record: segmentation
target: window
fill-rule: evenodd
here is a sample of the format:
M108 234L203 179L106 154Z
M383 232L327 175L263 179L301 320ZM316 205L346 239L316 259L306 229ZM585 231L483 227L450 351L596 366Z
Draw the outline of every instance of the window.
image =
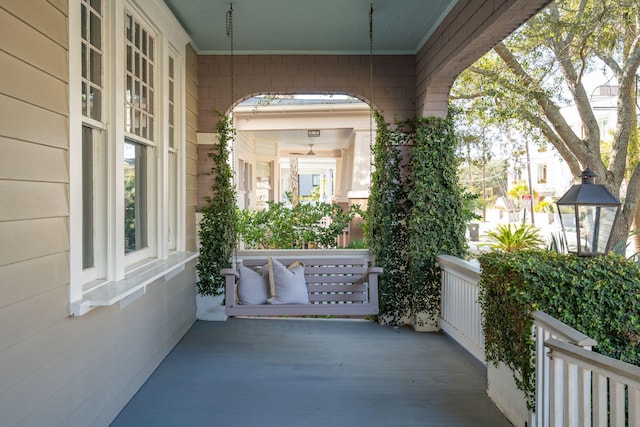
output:
M610 130L608 128L608 121L605 117L605 119L602 119L598 120L598 124L600 133L600 140L604 141L608 139L609 134Z
M178 72L174 55L170 54L168 57L168 72L167 76L168 100L168 163L168 210L168 227L167 246L168 250L172 251L176 250L177 244L177 232L178 212L177 207L179 202L177 189L178 187L178 157L177 146L178 130L176 116L176 111L178 100L176 95L177 85L176 77Z
M81 48L82 80L81 84L82 102L82 113L85 117L100 121L102 120L102 82L103 78L102 65L103 61L102 40L102 15L101 0L81 0Z
M94 225L93 221L94 215L94 201L93 197L94 191L94 167L93 156L94 152L92 128L83 125L82 130L82 197L83 207L82 216L83 220L82 225L82 242L83 246L82 265L83 269L93 268L95 264L94 255Z
M149 33L131 14L127 14L125 19L126 55L126 131L149 140L154 140L153 128L154 124L154 39Z
M170 152L168 162L169 179L168 212L168 237L167 239L168 249L172 251L176 250L177 246L177 235L178 213L178 167L177 160L178 156L176 152Z
M537 182L542 184L547 183L547 165L545 164L539 164L537 167Z
M149 241L149 228L154 218L155 210L148 209L149 204L153 202L149 176L151 172L148 161L154 148L154 68L153 64L154 52L154 36L130 13L125 14L125 43L126 47L125 62L125 132L132 134L124 140L124 253L129 254L149 248L149 252L128 259L126 264L132 264L153 253L154 249Z
M175 71L174 58L170 56L168 60L168 109L169 147L174 149L175 145L175 117Z
M267 208L267 201L273 201L273 187L272 178L273 162L261 161L256 161L256 181L255 185L256 193L256 210L263 210Z
M147 146L127 140L125 143L124 154L124 192L125 198L124 207L125 211L124 220L124 233L125 237L124 244L124 249L125 253L136 251L147 247L148 242L147 237L147 210Z
M104 198L106 194L104 186L106 169L104 165L105 155L102 139L104 127L103 107L104 77L104 50L103 5L100 0L81 0L79 5L80 13L80 75L81 117L82 115L80 148L81 154L81 181L82 225L81 239L82 243L82 277L85 282L97 279L104 271L104 252L100 246L104 244Z
M185 251L185 180L180 177L184 172L183 125L184 87L180 80L184 75L184 49L189 39L183 28L165 19L169 11L162 2L150 2L142 13L135 1L69 0L69 112L70 134L69 155L70 233L70 306L72 314L81 315L98 305L111 305L130 295L144 295L139 290L163 275L170 274L196 256Z

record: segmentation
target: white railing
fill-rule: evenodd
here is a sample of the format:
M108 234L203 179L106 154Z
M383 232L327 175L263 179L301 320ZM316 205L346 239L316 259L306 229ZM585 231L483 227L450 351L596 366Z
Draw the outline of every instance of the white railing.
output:
M436 258L442 272L442 298L440 319L440 327L467 350L483 363L485 363L484 342L484 335L482 329L482 315L478 300L478 285L480 270L478 266L467 261L448 255L441 255Z
M590 351L597 344L594 340L543 312L533 312L532 316L534 321L532 333L536 343L536 384L535 397L536 412L529 414L528 424L535 427L571 426L590 427L640 427L640 368ZM447 255L439 255L437 260L442 272L442 296L440 326L448 335L484 363L484 338L482 330L482 315L478 300L479 267L467 261Z
M545 345L546 340L553 339L564 342L570 345L579 347L587 351L591 351L592 347L596 345L596 341L543 312L537 311L532 314L534 324L532 333L535 338L536 348L535 354L536 368L536 392L535 396L536 404L535 412L530 414L531 425L535 427L544 427L550 425L550 396L560 385L550 380L550 359L546 356L549 350ZM582 395L587 399L590 391L588 385L586 372L582 372L577 380L576 385L582 389Z
M555 339L548 339L545 344L549 351L550 364L549 371L549 380L554 386L551 390L549 406L550 416L548 426L582 427L625 426L635 427L640 426L640 368L578 347Z

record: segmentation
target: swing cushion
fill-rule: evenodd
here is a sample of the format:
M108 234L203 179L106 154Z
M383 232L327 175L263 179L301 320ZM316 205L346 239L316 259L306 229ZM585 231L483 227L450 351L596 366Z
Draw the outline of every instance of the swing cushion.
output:
M300 262L296 262L286 267L277 260L270 257L268 261L270 286L272 296L268 301L269 304L309 304L309 299L304 272L304 265Z
M269 297L269 290L268 269L264 267L254 270L239 264L238 268L239 278L237 289L239 304L245 305L256 304L266 304Z

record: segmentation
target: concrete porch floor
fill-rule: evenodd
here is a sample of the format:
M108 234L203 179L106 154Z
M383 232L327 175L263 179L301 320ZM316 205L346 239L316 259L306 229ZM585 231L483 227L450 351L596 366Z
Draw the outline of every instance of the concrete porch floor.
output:
M197 321L112 423L113 427L136 426L279 426L364 426L507 426L511 425L486 395L486 369L447 336L435 333L418 333L408 328L395 328L365 321L289 319L244 319L232 318L224 322L207 322Z

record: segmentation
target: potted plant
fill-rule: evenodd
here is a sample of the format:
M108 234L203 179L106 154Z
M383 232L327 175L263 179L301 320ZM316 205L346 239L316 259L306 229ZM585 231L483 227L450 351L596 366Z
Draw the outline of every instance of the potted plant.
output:
M236 228L236 194L231 166L229 162L229 146L234 137L235 133L231 119L221 114L221 119L216 128L218 144L207 154L212 160L211 174L214 178L210 194L204 199L207 203L203 209L199 232L200 244L200 253L196 267L197 275L197 302L198 306L197 317L203 320L216 320L220 318L225 319L222 305L224 294L224 277L219 274L221 269L231 267L232 256L237 243Z

